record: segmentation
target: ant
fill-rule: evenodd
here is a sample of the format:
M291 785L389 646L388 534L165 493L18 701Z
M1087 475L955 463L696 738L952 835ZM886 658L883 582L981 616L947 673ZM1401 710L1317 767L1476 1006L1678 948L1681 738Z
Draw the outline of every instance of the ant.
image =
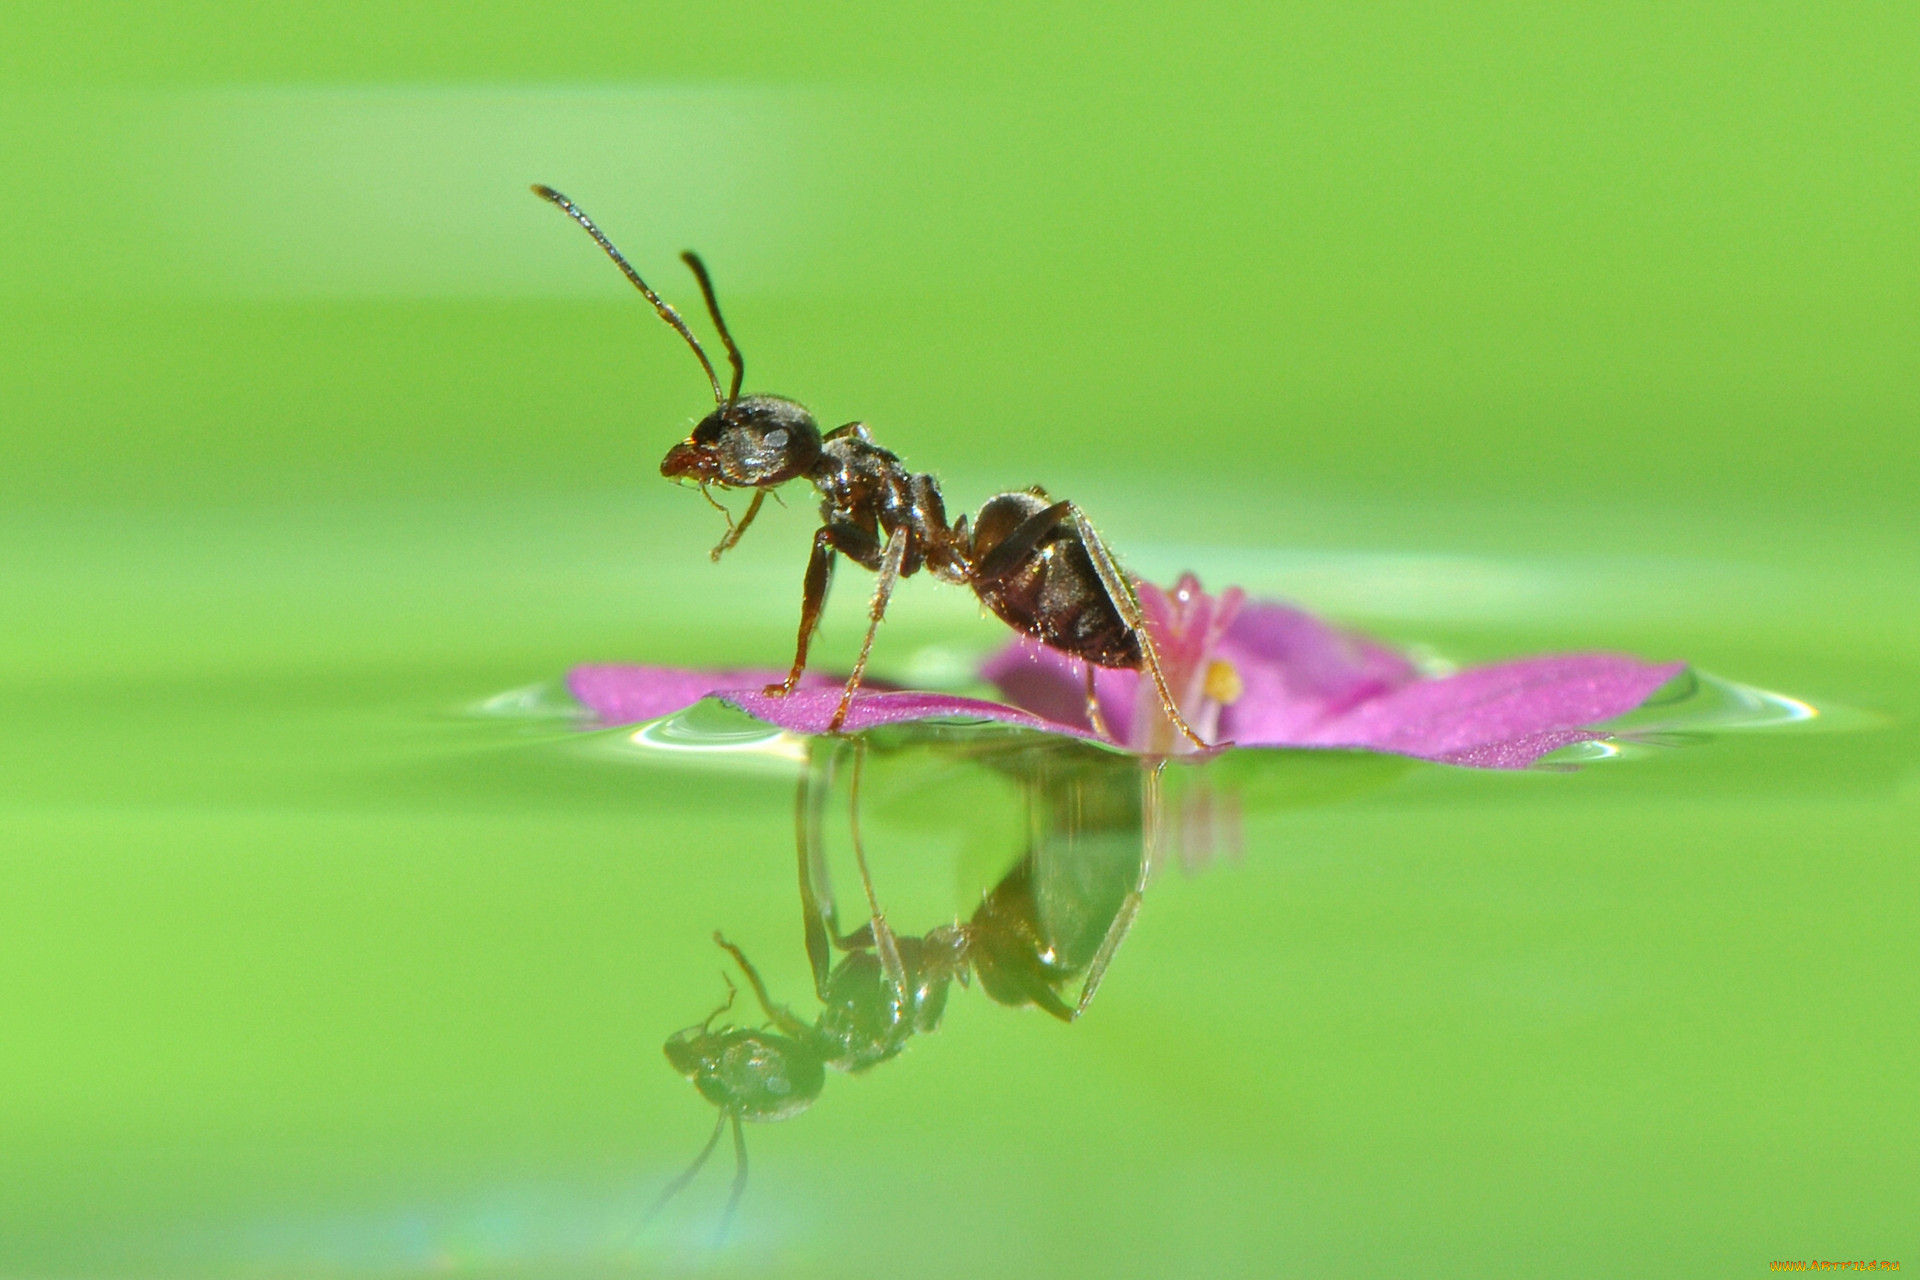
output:
M809 1108L823 1090L828 1068L855 1075L898 1056L914 1036L939 1029L953 981L968 985L973 976L994 1002L1010 1007L1037 1006L1066 1024L1076 1021L1090 1005L1108 965L1133 923L1152 869L1160 817L1160 770L1073 744L1050 743L1013 761L1032 805L1032 844L965 921L942 924L919 936L896 934L885 921L868 867L858 818L866 741L854 740L848 833L868 906L868 921L842 934L820 831L840 744L821 743L799 783L795 817L803 933L820 1012L811 1023L774 998L745 952L717 931L712 937L742 972L768 1022L754 1028L713 1024L734 1005L738 990L728 977L726 1001L703 1021L673 1034L663 1047L669 1063L720 1111L711 1135L692 1165L665 1187L642 1220L650 1220L699 1173L731 1121L737 1170L715 1242L723 1239L744 1191L747 1166L743 1123L785 1120ZM1072 1004L1061 993L1077 978L1081 989Z
M766 495L795 478L810 481L821 496L821 519L805 574L795 659L785 680L765 687L770 696L789 695L803 675L838 553L878 574L865 639L827 731L840 733L862 679L876 632L898 579L925 569L943 581L969 587L1003 622L1084 663L1089 721L1097 733L1108 735L1094 696L1094 666L1143 670L1150 676L1167 719L1199 750L1208 746L1182 716L1169 686L1134 588L1084 513L1072 501L1055 501L1040 487L1000 493L987 501L972 520L949 522L935 477L908 471L895 454L875 444L865 423L854 421L823 434L809 411L791 398L741 394L745 362L722 317L709 273L697 253L683 252L732 363L732 383L724 395L714 365L679 313L653 290L588 216L564 194L542 184L531 189L574 219L689 345L709 379L716 408L666 454L660 469L666 478L696 481L707 501L725 514L729 530L712 552L714 560L738 543L759 512ZM737 525L708 487L755 491Z

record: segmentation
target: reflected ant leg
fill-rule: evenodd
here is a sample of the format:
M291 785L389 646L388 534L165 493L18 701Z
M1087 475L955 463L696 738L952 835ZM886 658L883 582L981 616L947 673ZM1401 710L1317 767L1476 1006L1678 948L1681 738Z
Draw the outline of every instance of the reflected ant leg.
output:
M835 556L832 526L824 526L816 532L803 584L803 602L795 658L789 674L784 682L765 686L764 694L783 698L792 691L805 670L809 648L823 608L833 568Z
M803 933L817 995L824 1001L831 964L829 934L838 932L830 890L816 891L816 865L824 877L825 865L821 855L820 806L815 803L816 785L814 752L810 751L798 785L795 816L799 887L803 912ZM826 781L830 783L830 772L826 772Z
M877 630L901 571L908 540L908 530L904 525L895 529L889 539L878 573L878 578L870 607L869 626L860 653L847 683L838 707L828 725L828 732L837 733L842 730L854 695L862 680ZM860 767L856 755L856 771Z
M1180 711L1161 666L1156 648L1146 624L1145 615L1131 584L1119 569L1103 540L1082 511L1071 502L1064 504L1068 509L1098 575L1123 621L1139 638L1143 658L1160 700L1163 711L1180 733L1196 747L1204 750L1213 745L1202 739L1188 723Z
M715 1008L699 1025L703 1033L710 1032L711 1024L715 1018L730 1011L736 1001L738 992L730 977L722 969L721 976L728 989L728 995L722 1004Z
M749 982L762 1009L782 1033L797 1038L804 1038L812 1034L813 1029L784 1006L774 1003L760 975L739 947L728 941L717 929L713 935L716 944L731 954Z
M736 524L729 518L729 526L727 534L710 552L711 561L718 562L724 553L736 545L759 513L768 491L760 488L755 493L744 515Z
M843 953L873 947L871 925L865 922L846 934L841 930L823 826L826 802L831 798L838 760L847 748L846 740L821 738L810 743L807 770L803 773L796 798L797 854L800 868L802 907L822 930L822 938ZM826 967L817 967L817 976L824 982ZM821 955L827 956L823 940Z
M1155 867L1162 831L1161 779L1165 761L1156 760L1144 770L1142 789L1142 827L1143 835L1141 864L1136 880L1115 916L1088 967L1083 987L1072 1016L1075 1021L1087 1011L1102 981L1107 968L1130 929L1142 904L1144 892Z
M851 841L869 906L872 932L884 975L895 994L897 1000L904 1008L907 998L907 980L896 937L888 925L878 902L865 855L859 817L860 794L866 746L865 741L856 739L854 746L854 760L850 791L850 827Z
M863 925L850 934L842 934L833 892L822 827L825 801L831 796L835 763L845 743L838 740L820 739L815 742L797 788L795 819L799 887L803 913L803 933L817 996L824 1002L831 969L831 948L852 952L871 945L871 924Z

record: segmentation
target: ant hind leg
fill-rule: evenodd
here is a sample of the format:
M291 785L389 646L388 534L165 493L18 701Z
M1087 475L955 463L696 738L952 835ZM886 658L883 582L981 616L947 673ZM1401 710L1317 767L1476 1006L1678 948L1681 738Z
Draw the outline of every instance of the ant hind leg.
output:
M1091 728L1099 737L1112 741L1114 737L1099 707L1096 680L1096 669L1093 663L1083 660L1082 663L1085 681L1085 711Z
M1100 535L1077 505L1066 503L1076 528L1100 579L1123 622L1138 636L1145 666L1154 684L1164 712L1178 731L1195 747L1204 750L1219 744L1209 744L1197 734L1180 711L1163 670L1141 606L1131 584L1118 567Z

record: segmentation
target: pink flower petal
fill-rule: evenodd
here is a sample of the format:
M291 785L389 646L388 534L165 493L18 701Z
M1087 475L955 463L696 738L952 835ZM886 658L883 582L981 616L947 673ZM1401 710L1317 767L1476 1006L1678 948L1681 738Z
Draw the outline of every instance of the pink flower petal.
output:
M589 665L572 668L565 679L569 692L601 722L608 725L640 723L684 710L719 690L756 689L785 678L785 671L765 670L705 671L666 667L630 665ZM803 677L802 687L820 682L810 675Z
M1682 663L1651 664L1623 655L1598 653L1548 656L1471 669L1446 678L1411 682L1379 697L1365 700L1293 741L1238 740L1244 745L1287 745L1359 747L1446 762L1496 768L1521 768L1557 747L1602 736L1588 727L1632 710L1684 668Z
M574 668L567 676L568 691L601 722L608 725L630 724L674 714L710 696L717 697L762 720L791 731L812 734L825 733L845 687L841 680L809 673L786 698L766 695L764 687L783 678L785 672L772 670L708 671L637 665L594 665ZM916 691L896 691L863 687L853 701L844 730L854 732L882 725L938 718L985 720L1052 732L1069 732L1090 737L1089 731L1059 724L1018 708L976 699Z
M980 674L1010 702L1055 724L1091 732L1085 708L1085 687L1082 663L1030 637L1022 636L1002 648L983 664ZM1102 714L1120 738L1126 738L1124 727L1114 724L1107 697L1101 697ZM1124 702L1130 716L1132 681L1138 677L1131 671L1122 673L1127 681Z
M1365 637L1332 626L1300 610L1278 603L1260 602L1245 607L1219 646L1218 657L1231 663L1245 688L1241 698L1221 712L1220 736L1239 743L1296 745L1308 741L1316 728L1353 707L1418 680L1418 672L1403 655Z
M1680 663L1655 664L1607 653L1552 655L1475 668L1444 678L1426 679L1397 651L1282 604L1255 601L1218 613L1194 585L1183 613L1182 660L1192 666L1215 659L1231 664L1243 685L1242 695L1220 711L1220 737L1241 747L1358 748L1481 768L1522 769L1558 747L1606 736L1593 726L1631 711L1684 668ZM769 669L708 672L649 666L582 666L568 674L568 688L603 724L628 724L676 713L711 695L780 728L807 734L824 733L842 694L839 678L809 674L789 697L769 697L763 689L785 673ZM1085 711L1085 674L1079 661L1023 636L989 659L982 672L1014 705L926 692L863 687L851 706L845 731L938 717L980 720L1093 738ZM1101 715L1119 742L1129 742L1142 675L1130 670L1095 669ZM1231 617L1223 633L1213 623Z

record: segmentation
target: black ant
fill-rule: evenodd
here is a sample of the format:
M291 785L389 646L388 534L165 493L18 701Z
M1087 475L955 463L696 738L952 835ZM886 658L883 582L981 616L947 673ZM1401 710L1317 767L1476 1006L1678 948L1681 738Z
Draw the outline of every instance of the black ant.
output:
M868 920L850 933L841 933L821 836L822 815L840 745L822 743L799 783L795 814L803 933L820 1012L811 1023L775 1000L745 952L717 931L713 939L738 965L768 1022L757 1028L713 1024L733 1006L737 992L729 978L727 1000L703 1021L673 1034L663 1047L666 1058L719 1112L712 1134L690 1167L664 1188L642 1221L652 1217L699 1173L731 1121L737 1172L715 1241L723 1239L746 1185L744 1122L782 1121L807 1109L823 1091L827 1068L858 1074L899 1055L914 1036L939 1029L952 983L976 977L990 998L1007 1007L1037 1006L1066 1024L1085 1013L1140 907L1160 823L1160 769L1074 744L1054 743L1002 763L1018 769L1028 794L1032 844L965 921L942 924L919 936L896 934L884 919L868 867L858 817L866 742L854 740L848 830L868 909ZM1076 979L1081 989L1071 1004L1062 993Z
M692 349L709 379L716 407L660 464L664 477L697 482L707 499L727 516L728 532L712 553L715 559L736 544L756 517L767 493L794 479L809 480L821 495L822 526L816 531L805 578L795 659L786 680L766 687L768 695L786 696L806 669L808 650L822 610L837 552L878 574L864 643L828 729L840 732L865 670L878 625L898 579L925 568L941 580L970 587L987 607L1012 627L1084 662L1088 717L1096 731L1106 733L1093 695L1095 666L1143 670L1150 676L1167 719L1197 748L1208 747L1182 716L1163 670L1134 589L1097 532L1074 502L1054 500L1040 487L997 494L984 504L969 527L966 516L949 524L936 478L907 470L895 454L874 444L865 423L851 422L822 435L810 411L791 399L768 395L740 396L745 363L724 322L708 272L695 252L680 255L695 276L732 366L732 383L724 395L713 364L678 312L649 287L609 239L569 198L547 186L531 188L577 221ZM709 486L755 491L738 524L710 494Z

